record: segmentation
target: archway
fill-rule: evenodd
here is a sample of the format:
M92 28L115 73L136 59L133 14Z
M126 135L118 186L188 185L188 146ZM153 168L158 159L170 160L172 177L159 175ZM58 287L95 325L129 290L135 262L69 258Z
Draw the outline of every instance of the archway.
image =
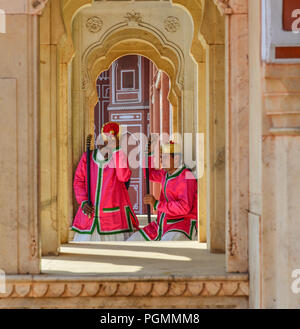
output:
M96 88L96 81L100 73L108 69L114 61L123 56L134 54L145 57L154 62L157 67L168 75L170 80L170 86L169 99L173 109L173 130L180 133L187 131L182 125L190 126L195 112L194 96L196 92L196 83L194 75L197 66L189 54L192 38L187 42L184 49L166 36L166 31L156 28L154 24L150 24L145 12L140 13L137 9L130 11L124 16L126 10L114 8L116 14L111 25L104 31L100 30L96 40L89 30L85 31L84 27L88 21L100 22L101 17L95 7L86 8L79 12L73 23L74 32L84 28L84 43L74 33L73 37L76 54L73 60L72 67L73 74L72 78L73 84L72 89L77 92L72 92L73 98L72 113L77 119L73 121L73 168L74 170L83 151L82 144L87 133L94 133L94 107L98 100ZM177 12L181 12L189 23L188 27L192 34L192 22L189 16L181 9L176 8ZM190 121L182 116L184 106L190 109ZM82 122L86 123L83 128ZM194 130L190 128L191 133Z
M2 42L18 55L1 65L5 76L12 78L2 81L7 117L3 125L7 140L4 150L9 149L7 160L10 166L4 173L13 171L10 181L6 181L2 190L3 199L6 203L2 223L7 229L0 244L4 251L1 260L2 268L9 274L32 274L20 277L9 276L9 288L2 301L2 305L41 305L47 307L54 301L62 305L76 305L91 301L93 307L112 305L124 296L122 305L146 306L159 301L156 305L172 306L213 305L205 296L213 296L232 305L233 300L224 297L241 297L246 306L248 293L248 275L226 275L222 264L222 277L216 278L216 268L212 269L205 278L199 276L195 279L193 271L188 267L186 280L174 275L165 278L166 273L150 284L143 277L140 282L135 282L130 274L121 281L109 282L107 276L101 283L96 275L88 280L57 276L42 275L32 276L41 273L40 244L45 252L57 252L61 242L66 241L68 233L68 223L72 218L72 111L71 102L76 93L81 94L81 89L71 91L71 59L78 55L73 46L72 31L72 21L75 14L85 5L93 1L75 0L50 0L42 18L40 38L38 34L39 20L34 14L32 6L23 6L16 21L13 13L9 14L11 27L26 26L21 33L14 33L15 27L8 30ZM260 72L259 42L253 40L259 33L260 22L257 16L252 15L259 3L250 6L249 20L251 28L255 25L255 32L248 33L248 3L242 0L179 1L193 20L193 34L186 34L193 39L191 49L200 46L197 60L198 70L193 72L198 81L197 89L198 103L190 109L198 108L198 120L190 121L191 126L196 122L197 128L202 125L206 137L212 131L209 124L211 116L212 102L206 101L213 70L209 70L210 65L214 66L210 56L220 46L217 42L210 50L211 45L203 35L202 22L209 22L205 17L206 7L216 3L223 14L230 15L225 17L226 40L225 44L226 126L226 146L225 151L226 175L226 272L248 272L248 217L251 231L250 242L250 262L252 271L254 265L254 294L263 292L256 289L256 273L260 270L258 253L261 249L260 236L265 242L264 233L251 230L258 228L267 213L253 213L256 207L255 202L266 199L255 193L261 189L251 186L251 203L249 209L249 176L248 172L249 151L248 144L249 118L248 95L258 91L248 85L248 35L255 50L250 55L251 67ZM207 253L210 265L219 256L225 261L225 256ZM194 263L197 269L204 268L201 258L196 258ZM151 3L139 0L126 2L135 8L137 3ZM84 144L84 134L76 141L76 145ZM261 138L251 123L251 134ZM152 3L168 5L169 1L161 0ZM82 131L89 131L89 121L86 130L83 116ZM119 1L96 1L101 5ZM182 127L186 128L187 122L184 112ZM208 143L207 150L211 149L211 139L204 138ZM207 189L210 189L210 175L207 175ZM164 30L163 19L158 25ZM251 105L255 104L260 101L260 95ZM141 298L136 297L147 296L147 303ZM39 59L41 73L39 82ZM203 180L199 178L199 185L203 184ZM257 158L251 156L251 163ZM7 222L10 215L14 219ZM24 52L17 51L19 46ZM208 199L209 209L212 202ZM261 151L258 146L256 154ZM99 39L97 33L93 37Z
M108 49L112 49L110 54L111 59L107 60L91 56L89 61L84 62L82 54L75 56L74 37L71 24L76 22L76 13L80 13L84 7L94 2L91 1L78 1L66 2L60 11L57 1L53 1L54 6L62 16L65 28L63 37L57 35L57 58L59 64L56 73L58 77L57 91L58 99L57 113L58 125L58 148L57 211L56 221L60 235L59 242L67 242L69 224L72 217L72 178L68 169L74 165L75 153L80 154L83 149L85 136L91 128L90 112L95 102L95 92L87 86L95 79L89 70L94 68L98 65L107 67L113 59L125 54L136 53L147 56L143 51L153 52L153 56L157 56L157 46L151 42L157 38L163 46L160 54L161 60L166 61L170 66L170 75L176 71L178 56L162 53L168 48L173 50L171 46L167 44L168 38L158 38L153 31L148 32L151 37L147 39L147 28L139 15L138 6L146 5L141 2L134 2L135 13L128 10L125 21L123 12L120 24L114 24L116 32L112 29L110 35L104 35L102 40L111 40L107 44ZM216 22L219 14L216 6L210 1L195 1L186 3L181 1L176 1L179 7L174 6L173 3L164 2L164 6L180 10L180 14L185 13L191 27L190 32L186 34L190 41L188 45L184 43L184 60L189 59L193 64L197 63L197 69L190 71L185 69L182 73L194 79L184 79L183 90L188 91L181 99L175 91L180 107L187 109L182 117L182 111L177 110L177 118L178 130L198 132L203 133L206 141L204 154L201 158L199 147L195 147L198 158L198 164L206 169L209 164L213 170L217 161L220 165L221 173L225 178L224 152L217 153L217 148L211 147L213 139L219 133L223 134L224 130L221 126L211 129L216 119L212 114L211 107L214 103L213 96L208 90L213 90L214 75L217 71L218 47L210 46L222 46L217 37L212 43L209 38L214 32L216 37L224 27L224 19L221 19L221 25L210 32L208 28L208 21L212 16ZM199 182L199 216L203 234L200 240L205 241L207 233L215 226L220 227L223 235L221 241L223 246L215 251L224 251L224 236L225 214L220 215L223 219L223 223L218 223L212 216L219 203L219 198L215 184L209 184L212 180L211 173L215 170L205 171ZM245 249L241 246L241 254L238 250L239 244L237 235L243 234L240 228L236 232L236 226L241 227L242 224L237 222L237 217L229 217L228 224L227 245L230 251L232 262L239 262ZM70 66L72 58L86 64L83 71L78 65L76 75L79 79L73 79L73 92L70 96L71 71ZM74 114L84 123L77 131L72 125L70 113ZM133 32L136 30L136 37L126 41L126 34L122 34L122 29ZM71 102L85 107L86 111L71 111ZM219 78L215 91L224 95L224 85ZM219 1L215 1L225 13L231 13L229 6ZM234 190L233 179L240 172L232 173L232 163L230 163L231 176L230 191ZM181 88L181 82L177 73L173 88ZM95 54L102 48L98 45L98 50L90 49L90 54ZM176 29L176 23L173 15L171 27ZM235 133L240 134L240 127L234 125ZM100 38L93 34L95 46ZM210 227L206 227L206 219L210 217ZM207 162L208 154L212 155L210 164ZM239 215L238 204L234 204L235 210ZM247 192L243 190L243 200L247 197ZM224 112L224 102L223 107L218 105L217 108ZM72 130L78 132L77 136L71 135ZM213 173L215 182L221 181ZM217 140L223 141L223 152L225 143L223 137ZM117 42L109 38L114 34ZM136 51L135 46L139 46L143 49ZM103 9L110 5L106 2ZM85 90L82 94L82 82ZM160 21L161 29L165 29ZM72 151L73 146L78 149ZM236 251L240 255L235 257ZM188 83L193 85L187 87ZM212 152L208 153L211 148Z

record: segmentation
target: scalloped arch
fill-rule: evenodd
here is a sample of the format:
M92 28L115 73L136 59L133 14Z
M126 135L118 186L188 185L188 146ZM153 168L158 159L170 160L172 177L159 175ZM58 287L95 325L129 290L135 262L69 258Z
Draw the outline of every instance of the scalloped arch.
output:
M108 35L104 40L91 46L86 52L83 57L84 69L83 77L88 77L88 81L84 83L87 96L89 100L89 108L93 109L98 100L96 88L96 81L101 72L106 71L115 60L123 56L131 54L136 54L144 56L151 60L163 71L169 76L171 84L169 96L169 99L176 113L180 103L183 82L182 71L182 66L181 59L175 51L164 44L153 34L148 31L134 28L126 28Z
M95 75L100 73L108 68L114 60L125 55L134 54L145 56L151 60L163 71L169 76L171 84L169 99L174 109L174 130L181 117L180 109L182 97L181 92L183 89L183 67L184 59L181 50L167 40L161 32L148 24L143 22L134 28L130 27L122 22L114 26L113 31L108 31L101 41L102 46L97 42L84 54L83 65L84 88L88 97L89 115L92 114L93 106L97 103L95 83L96 79ZM64 0L61 7L65 26L65 35L60 45L61 55L62 62L68 64L74 55L74 49L71 28L72 22L76 14L80 9L90 5L95 1L92 0ZM172 4L181 7L190 15L193 25L193 40L189 51L197 63L205 62L205 51L198 37L198 33L202 20L203 0L193 0L189 1L179 0L171 0ZM107 59L103 59L105 50ZM128 31L130 28L130 38L128 38ZM91 130L94 128L91 122Z

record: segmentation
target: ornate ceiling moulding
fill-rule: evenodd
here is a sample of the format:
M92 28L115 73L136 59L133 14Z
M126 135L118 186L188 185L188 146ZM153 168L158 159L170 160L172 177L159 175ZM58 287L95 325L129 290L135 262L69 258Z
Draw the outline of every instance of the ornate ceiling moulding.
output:
M93 17L89 17L86 22L86 28L87 28L89 32L93 33L97 33L98 32L102 29L103 25L103 22L101 18L97 16L91 16Z
M214 0L214 2L218 9L222 16L223 15L229 15L233 13L233 11L229 4L229 0Z
M138 26L140 22L141 24L143 20L141 14L132 10L131 12L127 12L125 16L124 16L126 19L129 26Z
M171 32L177 32L177 31L180 27L180 22L178 18L174 16L168 16L164 21L164 27L166 31Z
M49 0L30 0L29 6L30 10L30 14L35 15L41 15L44 8Z

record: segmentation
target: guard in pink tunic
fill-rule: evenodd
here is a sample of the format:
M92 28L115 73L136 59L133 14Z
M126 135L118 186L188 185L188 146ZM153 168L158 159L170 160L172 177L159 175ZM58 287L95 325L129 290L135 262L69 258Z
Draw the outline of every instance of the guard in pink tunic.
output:
M101 156L100 149L95 149L90 156L90 166L91 198L93 205L93 213L85 213L84 210L88 199L87 186L87 152L83 154L75 173L74 182L74 190L77 201L80 205L73 222L72 229L78 233L85 234L93 234L95 229L99 235L116 235L134 231L134 228L139 230L139 222L133 210L125 184L129 179L131 175L131 171L129 168L127 157L121 149L118 147L111 151L107 159ZM116 123L108 123L106 126L111 134L118 135L118 128Z
M153 156L147 154L149 165L149 177L151 181L161 183L161 191L159 200L155 200L154 195L145 195L144 202L152 205L154 209L158 211L156 221L149 224L131 236L127 241L146 240L195 240L197 236L197 182L192 172L184 164L176 166L176 158L170 170L158 169L153 169ZM170 158L178 156L181 161L180 145L170 142L171 143L162 145L162 157L166 156Z

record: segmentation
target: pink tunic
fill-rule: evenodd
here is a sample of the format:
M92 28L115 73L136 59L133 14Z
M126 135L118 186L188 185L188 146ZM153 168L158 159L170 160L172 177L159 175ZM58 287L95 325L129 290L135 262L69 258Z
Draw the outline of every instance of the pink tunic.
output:
M133 227L139 229L139 222L133 210L126 187L124 183L129 180L131 173L128 165L128 161L126 156L122 150L118 150L114 151L110 159L100 161L97 157L97 149L90 154L90 165L91 199L96 211L90 219L82 210L83 204L88 200L86 171L87 159L87 152L83 154L75 173L74 182L74 190L77 202L81 205L77 212L73 222L72 229L77 232L91 234L96 227L99 234L115 234L133 231Z
M149 179L152 181L161 183L162 188L159 199L156 203L154 209L158 211L156 222L152 222L139 231L146 240L161 240L162 236L171 231L180 232L186 235L191 240L193 231L197 225L197 182L194 176L190 170L184 166L177 169L171 176L164 169L153 169L153 157L149 157Z

